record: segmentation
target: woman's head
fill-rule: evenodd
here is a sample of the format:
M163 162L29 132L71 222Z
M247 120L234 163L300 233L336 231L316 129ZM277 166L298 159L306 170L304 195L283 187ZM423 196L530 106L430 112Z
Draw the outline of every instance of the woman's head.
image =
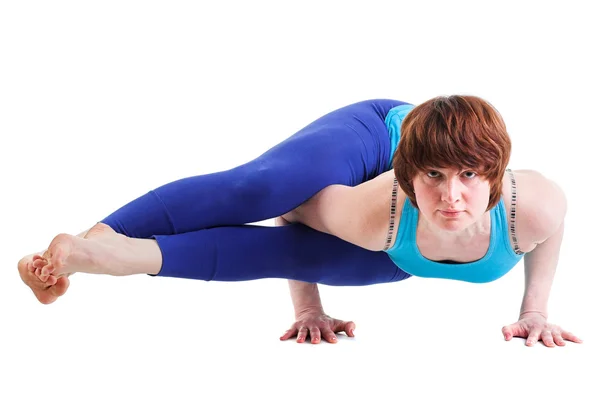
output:
M503 119L496 109L484 100L474 96L453 95L436 97L417 106L407 114L402 124L400 141L392 161L392 165L399 184L414 206L426 213L433 213L437 210L471 208L471 213L484 212L494 207L499 201L502 189L502 178L510 157L511 143Z

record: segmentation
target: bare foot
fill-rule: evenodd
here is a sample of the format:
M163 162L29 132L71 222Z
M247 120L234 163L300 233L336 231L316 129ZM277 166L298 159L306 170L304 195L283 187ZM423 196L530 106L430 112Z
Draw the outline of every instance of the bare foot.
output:
M33 266L33 256L39 256L39 253L34 253L25 257L19 261L18 266L19 273L21 278L26 285L30 287L37 299L43 304L49 304L54 302L59 297L65 294L68 288L70 283L67 276L57 277L49 277L45 283L39 277L39 272L36 276L36 270Z
M55 271L55 266L50 263L46 257L50 255L49 250L33 253L22 258L18 264L18 270L21 278L26 285L30 287L37 299L44 304L50 304L57 300L57 298L65 294L70 284L68 277L74 272L68 270L56 271L56 274L50 274ZM96 224L93 228L78 235L81 238L85 238L91 240L103 238L107 238L110 233L117 235L108 225L102 224ZM55 249L58 244L53 241Z
M34 267L40 270L39 276L41 280L47 279L51 276L59 277L77 272L82 272L95 274L128 275L129 273L120 267L123 261L123 256L127 256L132 245L127 237L117 233L107 225L98 223L88 231L83 238L67 234L60 234L55 237L42 257L34 261Z
M23 280L34 292L39 301L45 304L49 304L65 293L69 283L68 277L75 272L121 276L137 274L158 274L162 266L162 252L154 239L134 239L117 233L107 225L99 223L83 234L77 235L59 234L52 241L46 251L24 257L19 263L19 271Z

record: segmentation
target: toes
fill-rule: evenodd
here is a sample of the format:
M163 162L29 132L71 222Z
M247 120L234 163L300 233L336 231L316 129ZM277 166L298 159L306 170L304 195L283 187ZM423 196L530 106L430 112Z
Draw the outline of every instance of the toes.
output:
M56 284L58 280L58 278L52 275L49 275L47 279L46 284L51 285L51 286Z
M55 271L55 267L52 265L50 264L43 267L42 268L41 276L46 276L51 274Z
M61 277L59 278L58 278L56 283L48 289L48 293L49 293L54 296L58 297L64 295L68 288L70 284L69 278L65 277Z
M36 268L34 272L33 273L37 278L40 281L44 283L46 283L47 279L48 279L49 275L45 275L42 268Z
M28 271L33 273L34 271L35 273L35 268L33 263L32 262L28 262L27 265L27 269Z
M34 288L31 288L34 294L40 303L47 305L53 303L61 296L65 294L68 288L70 283L67 277L63 277L57 278L54 276L49 276L47 282L50 286Z

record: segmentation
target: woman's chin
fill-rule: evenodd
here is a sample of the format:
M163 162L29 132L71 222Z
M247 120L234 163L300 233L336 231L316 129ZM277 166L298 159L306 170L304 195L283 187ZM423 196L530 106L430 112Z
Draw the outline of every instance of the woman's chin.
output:
M448 231L459 231L465 229L469 225L467 220L459 217L455 218L447 218L443 217L437 219L436 224L440 229Z

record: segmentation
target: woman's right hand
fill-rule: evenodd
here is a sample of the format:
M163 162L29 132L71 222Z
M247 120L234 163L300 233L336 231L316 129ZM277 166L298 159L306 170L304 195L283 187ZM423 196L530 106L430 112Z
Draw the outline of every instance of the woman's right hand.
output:
M287 340L292 337L297 336L297 343L304 343L308 335L310 336L312 344L316 344L320 342L322 338L330 343L337 343L337 338L335 333L343 331L350 337L354 337L355 324L351 321L344 321L332 318L321 312L312 311L298 316L296 322L283 335L280 340Z

